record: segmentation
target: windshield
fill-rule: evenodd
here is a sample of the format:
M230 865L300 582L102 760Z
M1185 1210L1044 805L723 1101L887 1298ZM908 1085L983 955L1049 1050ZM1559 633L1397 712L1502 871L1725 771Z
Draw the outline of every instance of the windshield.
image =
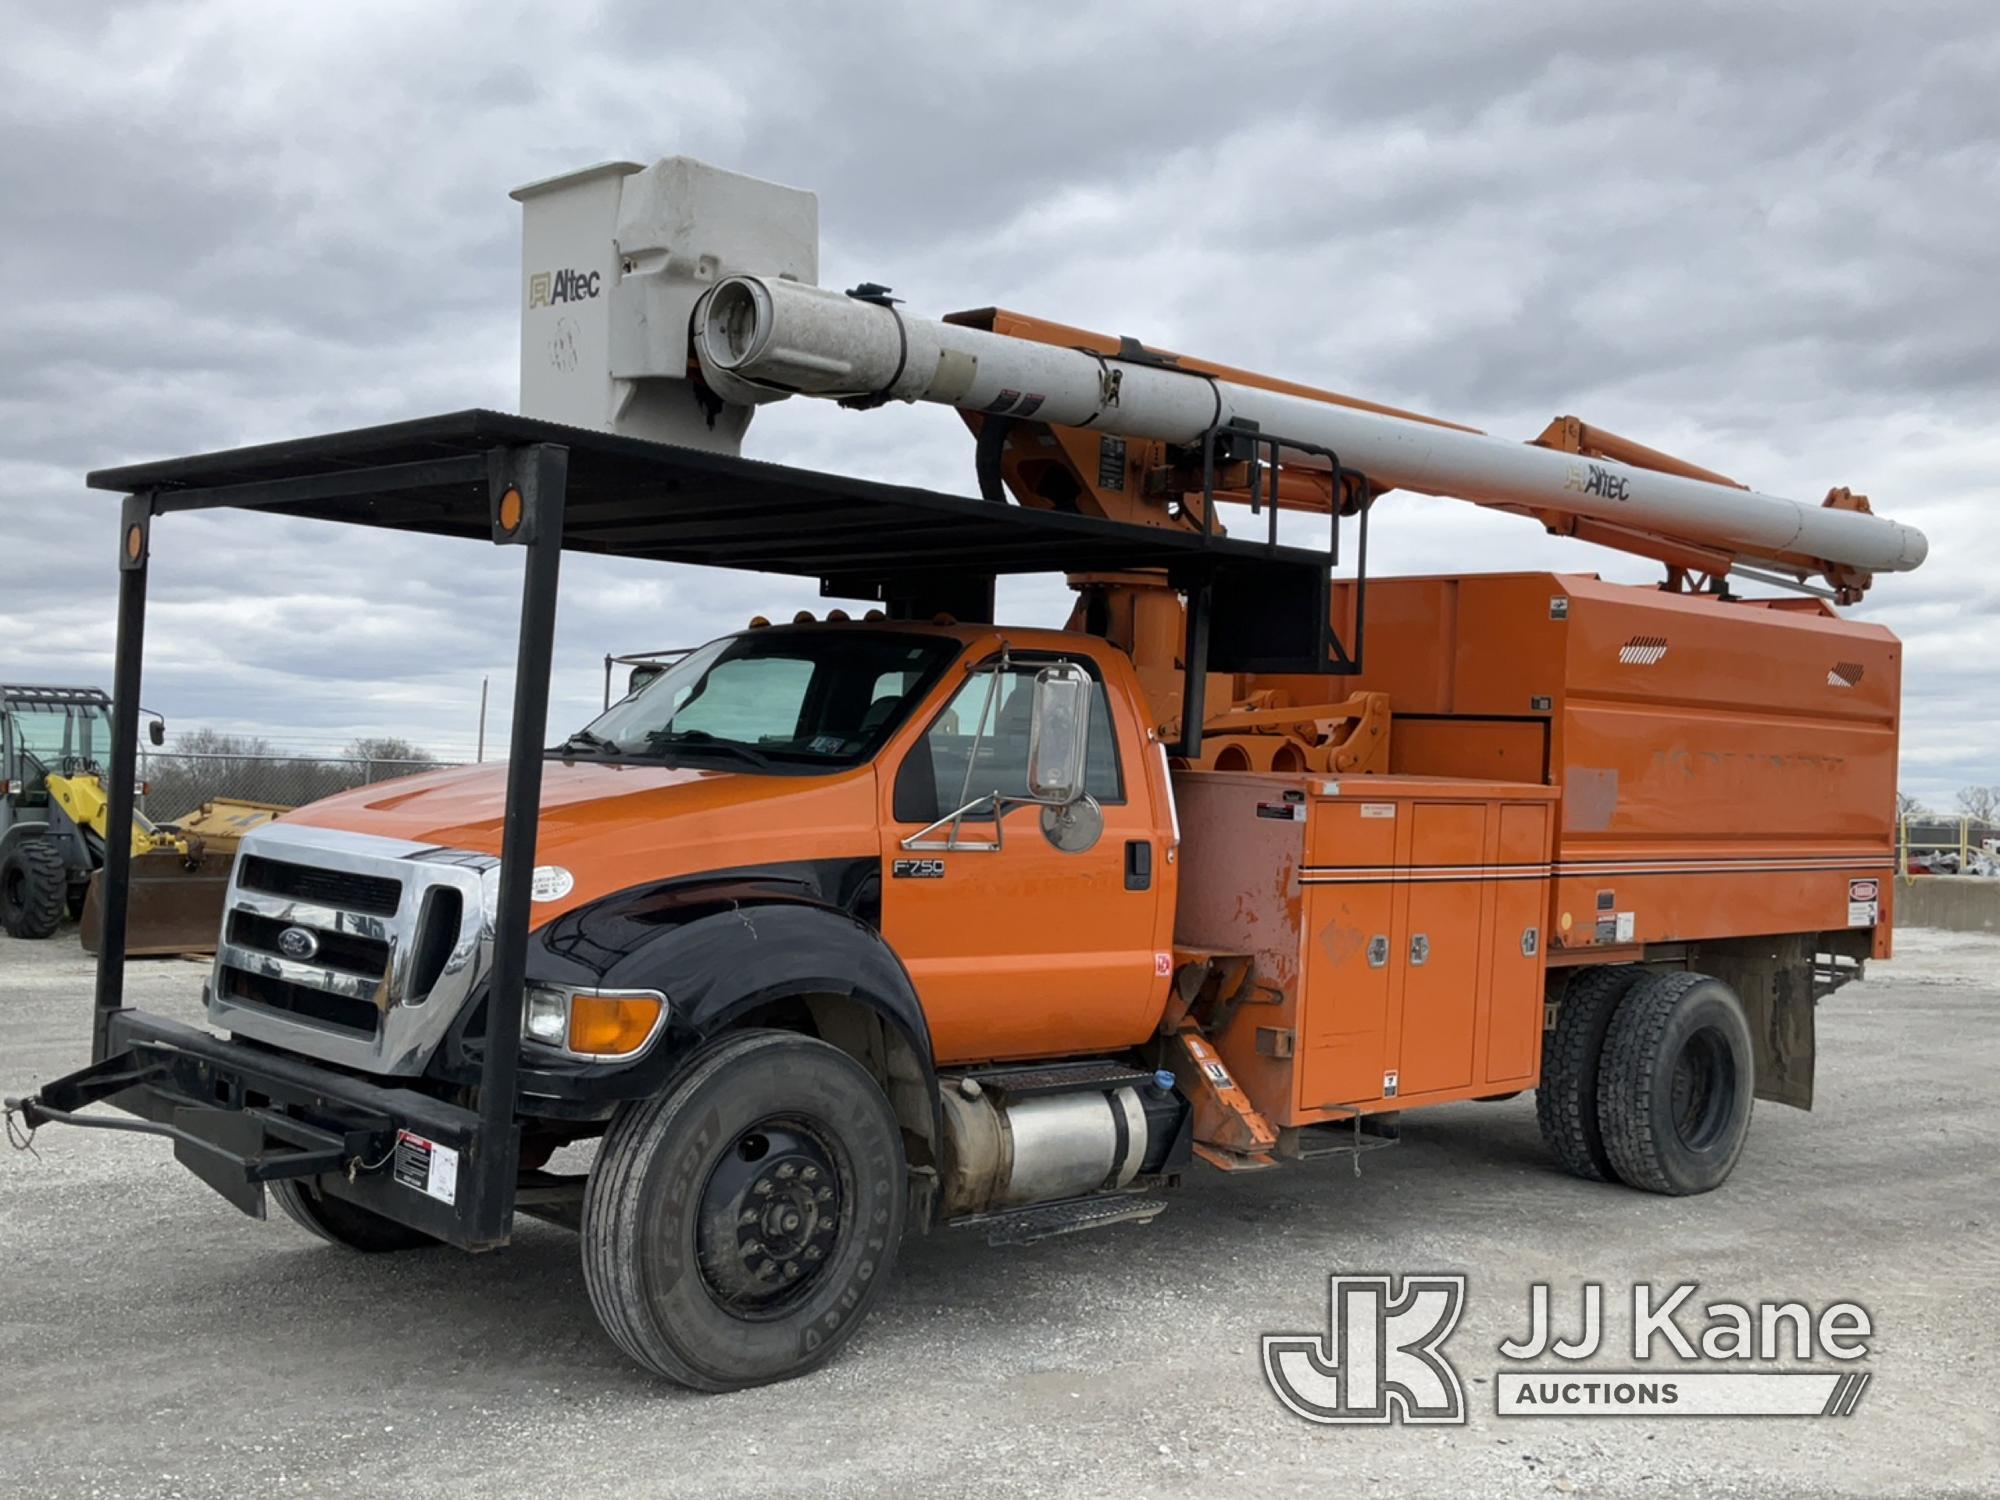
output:
M69 766L109 760L110 749L109 716L105 706L95 703L42 703L19 699L7 705L13 751L27 763L14 773L29 783L28 790L40 790L47 773Z
M839 769L871 757L960 648L948 638L837 627L828 629L771 629L724 638L692 652L565 742L564 753L615 759L714 760L738 769L780 773Z

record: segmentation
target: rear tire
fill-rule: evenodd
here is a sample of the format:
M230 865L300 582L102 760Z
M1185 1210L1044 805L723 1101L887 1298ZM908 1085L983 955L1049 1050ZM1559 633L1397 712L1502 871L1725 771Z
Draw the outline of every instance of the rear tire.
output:
M725 1035L705 1049L661 1096L623 1105L603 1140L586 1190L581 1229L584 1276L594 1310L619 1348L645 1368L688 1387L718 1392L790 1378L819 1366L845 1342L879 1295L892 1270L905 1218L904 1156L897 1120L878 1083L848 1055L814 1037L760 1029Z
M431 1236L366 1209L320 1192L316 1186L300 1179L270 1184L268 1191L289 1218L324 1241L360 1253L385 1253L437 1245L441 1243Z
M1589 968L1571 980L1556 1011L1555 1026L1546 1039L1541 1076L1536 1089L1536 1119L1544 1141L1565 1171L1583 1179L1610 1182L1616 1175L1603 1142L1598 1103L1599 1072L1606 1038L1620 1003L1645 972L1629 965Z
M1617 1009L1600 1069L1597 1105L1605 1146L1618 1177L1635 1188L1673 1196L1708 1192L1726 1181L1743 1149L1753 1105L1754 1067L1750 1029L1740 998L1723 981L1694 972L1652 974L1633 988Z
M67 890L67 874L60 851L52 841L41 837L19 838L0 862L0 924L13 938L38 939L49 937L57 930L63 916Z

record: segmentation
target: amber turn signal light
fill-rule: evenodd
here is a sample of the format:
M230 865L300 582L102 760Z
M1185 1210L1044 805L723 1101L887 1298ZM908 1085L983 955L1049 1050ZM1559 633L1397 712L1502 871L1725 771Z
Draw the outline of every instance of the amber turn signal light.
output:
M649 1041L659 1023L663 1007L662 998L655 994L626 995L575 993L570 999L567 1047L571 1052L599 1056L626 1056L638 1051Z

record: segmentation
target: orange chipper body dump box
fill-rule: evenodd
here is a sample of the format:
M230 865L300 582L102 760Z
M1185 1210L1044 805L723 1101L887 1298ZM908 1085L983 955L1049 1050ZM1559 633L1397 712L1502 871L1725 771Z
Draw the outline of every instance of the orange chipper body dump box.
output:
M1647 946L1869 928L1871 957L1890 956L1901 645L1886 628L1840 618L1814 598L1743 602L1605 582L1593 576L1528 573L1370 581L1367 598L1365 673L1342 684L1391 696L1391 773L1551 785L1559 795L1548 933L1550 964L1641 958ZM1284 688L1297 703L1325 696L1324 679L1264 677L1250 685ZM1335 619L1345 618L1350 600L1336 591Z
M1364 674L1342 685L1391 695L1389 774L1379 776L1186 771L1174 777L1183 840L1176 938L1182 949L1253 955L1257 978L1219 1028L1216 1051L1274 1125L1293 1126L1533 1087L1540 1068L1545 970L1560 965L1685 958L1690 949L1768 937L1857 933L1876 958L1890 954L1900 644L1885 629L1840 619L1813 600L1747 603L1547 573L1375 581L1369 586ZM1325 697L1325 678L1248 677L1238 691L1277 689L1295 704Z

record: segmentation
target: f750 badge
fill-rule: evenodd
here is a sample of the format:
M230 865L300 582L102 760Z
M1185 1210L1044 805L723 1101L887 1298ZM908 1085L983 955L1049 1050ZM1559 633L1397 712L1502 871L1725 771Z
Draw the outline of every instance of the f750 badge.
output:
M940 859L896 859L892 866L892 879L942 879L945 872L944 862Z

